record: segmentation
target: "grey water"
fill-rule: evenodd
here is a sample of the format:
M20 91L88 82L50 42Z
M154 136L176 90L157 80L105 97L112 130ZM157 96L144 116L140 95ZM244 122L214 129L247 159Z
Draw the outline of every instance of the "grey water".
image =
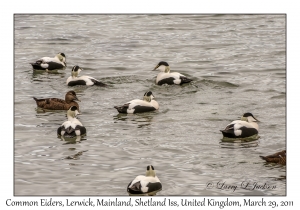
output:
M222 196L249 196L286 195L286 166L267 164L258 156L272 154L286 148L286 15L248 15L236 14L216 15L212 14L200 15L132 15L41 15L15 14L14 19L14 195L78 195L85 196L100 195L125 196L128 183L138 175L145 175L146 165L153 165L164 189L156 195L165 196L177 195ZM87 130L87 136L79 142L71 141L63 141L57 137L56 130L66 119L66 111L39 112L32 97L43 98L51 97L64 98L65 93L73 89L81 100L79 103L82 114L78 117ZM220 130L225 128L228 123L241 117L244 112L250 112L260 121L259 140L251 142L223 142ZM142 99L143 94L148 90L152 91L160 107L158 111L139 114L119 114L113 107L135 99ZM154 82L158 71L151 71L159 61L168 61L171 71L179 72L192 79L194 83L181 86L172 85L157 86ZM67 67L54 73L32 71L30 63L44 56L53 57L60 52L66 53ZM101 87L67 86L66 81L74 64L84 68L80 75L90 75L111 86L105 88Z

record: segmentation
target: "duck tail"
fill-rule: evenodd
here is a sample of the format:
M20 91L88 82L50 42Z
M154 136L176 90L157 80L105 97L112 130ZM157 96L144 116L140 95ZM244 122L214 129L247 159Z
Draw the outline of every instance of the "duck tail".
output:
M103 87L107 86L107 85L95 79L91 79L91 80L94 84L94 85Z
M123 106L114 106L115 110L116 108L118 112L121 113L127 113L126 109L127 110L128 109Z
M37 103L38 99L34 97L32 97Z
M94 84L97 86L106 87L107 85L101 82L97 81L96 80Z
M220 130L222 133L224 137L231 138L235 138L234 132L231 130Z
M189 83L189 82L193 81L193 80L186 77L180 77L181 81L181 84L185 83Z
M96 86L106 87L107 85L103 83L99 82L95 83Z
M264 156L258 156L262 159L265 160L268 159Z

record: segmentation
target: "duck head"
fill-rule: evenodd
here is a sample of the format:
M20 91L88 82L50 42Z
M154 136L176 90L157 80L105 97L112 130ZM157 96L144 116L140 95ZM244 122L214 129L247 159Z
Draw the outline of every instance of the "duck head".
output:
M76 100L80 102L80 101L77 97L75 92L73 91L68 91L65 96L65 100L68 104L69 103L75 100Z
M252 114L248 112L249 113L245 113L241 118L241 120L249 122L260 122L260 121L256 119L253 115L254 114Z
M154 168L152 165L148 165L147 167L146 174L147 178L149 176L155 177L156 175Z
M67 116L69 120L74 118L79 114L78 110L76 106L71 106L67 112Z
M75 65L72 69L71 73L72 77L77 77L82 70L82 68L81 68L77 65Z
M168 73L170 72L170 67L168 63L164 61L160 61L162 62L159 62L153 70L153 71L158 69L159 70L163 72Z
M154 96L151 91L148 91L144 94L143 99L144 100L148 102L151 102L152 99L154 99Z
M64 53L58 53L56 56L59 60L65 64L66 67L66 57Z

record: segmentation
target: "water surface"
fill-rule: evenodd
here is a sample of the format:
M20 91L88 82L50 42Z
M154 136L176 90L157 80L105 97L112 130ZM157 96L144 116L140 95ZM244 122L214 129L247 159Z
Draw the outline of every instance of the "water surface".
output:
M14 80L15 84L14 131L14 195L127 195L126 188L129 182L139 174L144 174L147 165L154 165L164 189L157 195L286 195L286 166L267 164L258 156L271 154L286 148L286 36L285 15L15 15L15 65ZM51 97L64 98L65 93L73 89L81 100L80 107L82 114L79 119L87 129L87 137L78 143L62 141L56 137L56 130L66 119L66 111L40 113L36 111L36 105L32 97L42 98ZM259 140L249 143L235 143L221 142L222 135L219 130L225 128L228 123L239 118L246 112L252 112L260 121ZM143 96L148 89L152 91L160 106L159 111L132 115L118 114L113 107ZM153 83L158 72L150 71L162 60L168 62L172 71L177 71L193 79L195 83L182 86L158 86ZM39 58L46 56L52 57L59 52L66 53L68 68L52 73L34 72L29 64ZM107 88L97 87L67 87L66 82L74 65L83 67L82 75L89 75L111 85ZM264 184L277 187L274 189L261 189L249 190L241 187L244 182ZM238 186L236 190L228 189L218 189L218 183ZM75 159L67 158L81 152ZM208 183L214 183L212 188L207 187Z

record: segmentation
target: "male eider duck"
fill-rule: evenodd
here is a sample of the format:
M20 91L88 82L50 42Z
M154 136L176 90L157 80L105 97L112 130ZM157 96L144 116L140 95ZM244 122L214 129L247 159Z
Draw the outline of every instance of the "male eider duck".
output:
M150 166L147 166L146 176L141 175L137 176L134 180L130 182L127 188L127 191L129 195L138 195L136 196L145 195L156 195L156 193L162 190L162 185L160 181L156 175L154 168L152 165L148 165Z
M278 152L276 153L271 155L265 156L260 156L260 158L263 158L261 159L266 160L266 162L275 163L281 164L284 165L286 164L286 150L282 150L284 151Z
M77 107L75 106L71 106L69 110L67 112L67 116L68 120L63 123L57 130L57 133L63 140L65 136L66 137L72 138L73 137L78 137L86 134L86 129L82 124L76 117L79 113Z
M256 134L258 134L259 127L257 123L255 122L260 122L250 113L245 113L241 119L242 120L236 120L227 125L227 126L224 130L220 130L222 133L224 137L231 138L244 138L252 136Z
M72 68L71 75L67 80L67 85L70 86L82 85L91 86L95 85L97 86L101 86L103 87L107 85L94 78L89 76L82 76L78 77L78 75L82 69L77 65L76 65Z
M114 106L114 108L116 108L119 113L130 113L130 114L152 111L159 109L159 105L158 104L154 99L154 97L151 91L147 91L144 95L143 100L139 99L135 99L128 102L121 106Z
M50 70L61 69L65 67L66 67L66 57L64 53L58 53L54 58L46 57L41 58L39 59L34 63L30 63L32 66L34 70L46 70L46 71Z
M35 100L38 107L43 109L54 110L67 110L72 106L76 106L79 111L79 106L77 102L74 100L80 101L77 97L75 92L73 91L68 91L65 96L65 100L56 98L52 98L38 99L34 97L32 98Z
M158 69L159 70L161 71L158 75L156 79L156 83L157 85L161 85L166 84L171 85L175 84L180 85L186 83L188 83L192 81L192 79L189 79L185 76L177 72L174 72L170 73L170 68L168 63L164 61L162 61L157 64L157 65L153 70L153 71Z

